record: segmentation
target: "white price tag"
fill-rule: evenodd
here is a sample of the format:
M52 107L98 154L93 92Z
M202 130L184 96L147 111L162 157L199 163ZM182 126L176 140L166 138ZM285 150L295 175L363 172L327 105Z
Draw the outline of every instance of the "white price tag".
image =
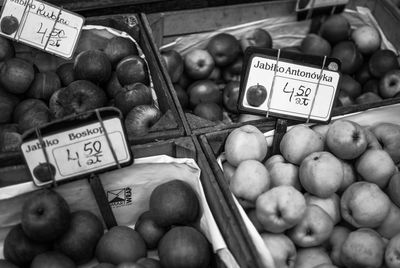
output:
M4 36L56 55L68 59L72 58L78 40L84 23L84 17L43 1L33 0L6 0L3 5L0 18L0 35Z
M251 56L247 64L246 75L241 87L241 93L239 109L255 113L270 114L277 117L312 120L322 122L326 122L330 120L331 113L334 103L340 78L340 74L336 70L340 67L335 62L331 62L329 67L333 70L325 69L321 71L321 67L315 67L309 64L300 64L290 60L281 58L278 62L276 58L256 53Z
M131 162L132 158L122 125L120 118L111 118L103 121L104 127L107 131L110 142L109 144L104 130L99 122L96 122L50 135L44 135L43 139L48 157L48 163L38 138L22 143L21 149L29 169L34 180L37 185L51 183L49 172L54 172L54 179L58 181L93 173L97 171L106 169L117 165L112 151L110 145L111 144L120 165ZM50 165L50 168L46 168Z

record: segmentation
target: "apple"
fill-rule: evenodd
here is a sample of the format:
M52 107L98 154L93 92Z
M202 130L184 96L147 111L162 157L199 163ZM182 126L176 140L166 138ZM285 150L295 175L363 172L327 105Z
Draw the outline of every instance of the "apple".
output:
M147 249L154 249L157 247L158 243L162 237L168 230L168 228L162 227L157 225L150 211L146 211L141 214L135 224L135 229L141 236L144 239Z
M379 49L372 54L368 62L370 73L375 77L380 78L385 74L391 70L399 69L400 67L397 56L393 51L386 49Z
M333 230L334 224L331 218L320 206L316 205L312 205L308 204L304 216L298 224L288 231L287 235L297 246L302 247L310 247L322 245L330 236Z
M30 97L38 99L42 99L46 101L48 101L52 94L61 87L61 82L58 76L55 72L43 72L41 73L37 73L35 74L35 78L30 87L26 93L28 97Z
M75 268L77 267L75 263L70 258L63 254L59 252L55 251L48 251L36 256L33 260L30 266L30 268L51 268L55 267L70 268Z
M21 94L26 92L33 81L35 76L34 70L32 64L24 60L17 58L10 58L2 63L0 70L0 83L3 88L9 92L15 94Z
M296 261L294 267L299 268L313 268L319 265L324 264L331 264L332 262L329 257L328 253L320 246L315 246L317 247L299 248L298 247Z
M223 79L227 82L232 81L240 81L240 79L243 63L243 56L241 55L239 56L238 56L234 62L223 68L222 75Z
M243 200L244 207L254 207L255 202L258 196L266 191L270 188L270 177L267 169L261 162L257 160L249 159L240 162L235 171L230 181L229 188L232 193L240 200Z
M306 202L304 196L297 190L294 187L282 185L283 186L278 186L267 191L258 196L256 200L256 214L259 221L263 226L265 230L274 233L280 233L295 226L297 224L302 220L306 212Z
M100 88L91 82L84 80L77 80L69 84L66 88L62 88L53 93L49 101L50 112L53 117L57 119L64 117L68 115L81 113L90 110L102 107L104 106L107 100L107 96L103 89Z
M55 242L55 247L56 249L70 258L76 263L82 264L88 262L93 258L96 246L98 242L104 233L102 221L97 216L91 212L86 210L78 210L71 213L70 225L66 232Z
M399 255L400 249L400 233L399 233L391 239L390 240L386 248L384 257L385 263L388 268L394 268L399 267L400 263Z
M299 170L298 166L288 162L280 155L275 155L272 157L278 157L280 158L275 160L277 161L272 163L271 162L267 164L268 160L265 164L269 172L270 176L271 184L271 188L276 187L282 185L290 185L297 189L297 190L301 191L301 187L299 179Z
M388 188L387 186L386 192L394 204L396 204L399 208L400 206L400 173L398 172L397 172L393 174L389 181Z
M107 83L106 87L105 85L105 90L107 94L108 97L112 99L116 97L116 96L119 92L124 91L124 88L120 83L117 76L116 72L112 72L111 77ZM130 86L129 84L128 87Z
M381 42L381 37L377 29L374 27L368 25L364 25L364 26L359 27L352 31L351 35L351 39L353 40L360 52L366 54L370 54L374 52L380 48Z
M382 145L381 144L373 132L368 128L364 128L364 131L366 135L368 145L367 146L367 150L370 149L382 149Z
M347 160L354 159L361 155L366 149L368 144L364 130L360 125L355 122L345 119L341 119L336 121L331 124L327 133L326 143L330 151L334 154L341 159Z
M150 88L142 83L138 82L136 83L124 86L121 91L118 92L115 97L115 106L120 109L123 115L127 115L134 107L141 105L149 105L153 103L152 92Z
M369 103L378 102L382 101L382 98L377 94L373 92L365 92L356 98L355 103L358 104L365 104Z
M220 82L222 78L222 73L220 68L216 66L214 66L214 68L210 75L207 78L207 80L212 80L216 82Z
M254 121L257 120L261 120L265 119L265 116L255 115L251 114L241 113L240 115L239 113L239 118L237 120L239 123L244 122Z
M98 84L102 84L108 81L111 76L112 67L109 59L105 53L99 50L88 50L80 52L75 58L73 68L74 70L74 77L78 80L87 80L93 83Z
M141 258L146 256L146 246L144 241L140 234L134 230L126 226L114 226L107 232L102 236L96 246L95 255L98 261L101 262L111 263L112 264L117 265L124 262L134 262Z
M277 154L270 156L264 163L264 164L269 171L273 166L274 165L277 163L285 162L286 161L283 156L279 154Z
M237 109L240 90L240 82L236 81L229 81L225 86L223 92L223 104L224 106L229 112L234 113L238 113L238 107Z
M115 267L118 268L143 268L145 267L141 265L133 262L124 262L119 264Z
M372 92L376 94L379 94L379 80L375 79L371 79L367 81L366 81L363 86L362 91L363 93Z
M256 210L255 208L251 208L246 210L246 213L249 219L259 233L262 234L264 232L264 228L260 221L259 221L257 217Z
M236 167L232 166L229 162L225 160L225 161L222 162L222 167L224 175L224 177L226 180L226 181L228 184L229 185L234 173L235 173Z
M333 14L335 15L328 16L326 20L321 24L319 31L321 36L333 44L343 41L348 39L350 31L350 25L347 19L341 14Z
M308 33L303 39L301 43L301 51L306 54L324 56L329 56L331 52L331 46L329 42L327 40L320 36L314 33Z
M383 221L376 229L377 232L382 236L388 239L390 239L400 232L400 225L398 224L400 221L400 208L398 207L393 203L392 203L388 214L386 218Z
M357 175L355 170L353 164L347 161L343 160L341 160L341 162L343 166L343 171L344 171L342 184L341 185L338 191L339 193L343 193L347 188L357 180Z
M226 66L236 60L240 53L241 49L239 41L232 35L228 33L217 33L216 35L212 36L208 43L206 48L211 55L214 59L215 65L221 67Z
M268 145L264 135L257 127L250 125L244 125L240 127L233 130L228 136L225 142L224 148L227 160L232 166L238 166L241 161L252 159L261 161L267 156Z
M2 90L0 90L0 123L8 123L12 120L14 108L15 108L19 101L19 100L15 95L11 94L6 91Z
M29 265L34 258L36 256L51 249L51 244L34 241L27 236L24 232L22 228L21 223L12 227L5 237L4 241L3 250L3 254L5 259L11 262L16 265L23 267Z
M184 70L184 62L182 57L180 53L175 50L171 49L172 50L162 51L160 53L162 61L165 66L168 73L171 79L172 83L177 83L182 75L182 74Z
M322 151L324 147L324 140L322 136L318 133L306 126L300 125L296 125L284 134L280 144L280 151L284 158L289 162L298 165L302 162L305 157L314 152Z
M385 247L382 239L378 233L371 229L367 228L361 228L350 233L344 242L342 246L341 253L341 260L345 267L373 267L380 268L382 264L384 257Z
M264 103L267 98L267 91L265 87L261 85L257 84L249 87L246 92L246 100L248 104L254 107L258 107Z
M74 63L72 62L66 62L68 63L64 63L57 67L56 72L60 80L62 86L67 86L72 82L75 80L74 69L73 70Z
M115 36L108 40L108 41L105 48L104 47L104 52L108 58L112 66L116 66L118 62L124 58L125 57L131 55L138 55L138 50L134 42L127 38L126 38L119 36Z
M397 165L400 161L400 141L399 143L400 135L400 127L399 125L387 122L383 122L375 125L370 129L375 136L382 145L383 149L388 152L391 157Z
M140 82L146 85L149 85L149 73L148 69L147 64L144 59L139 56L135 55L131 55L124 58L117 64L116 68L116 72L119 82L123 86L135 83Z
M174 84L173 87L178 98L179 103L184 110L188 108L189 104L189 96L187 92L178 84Z
M362 89L361 84L357 81L351 76L347 74L344 74L341 79L340 91L342 92L346 92L352 99L357 98L362 93Z
M347 238L351 231L350 229L344 226L339 225L335 225L331 234L327 242L328 246L330 249L330 257L332 261L333 264L339 266L343 266L343 264L341 258L341 249L343 244Z
M116 266L112 264L108 263L100 263L95 266L92 268L116 268Z
M128 136L142 136L147 135L153 125L161 118L161 112L158 108L153 105L138 105L128 112L128 114L126 115L124 123L128 134Z
M69 207L65 199L53 190L43 189L34 192L24 203L22 209L21 224L23 229L27 236L36 241L43 242L50 242L59 238L70 226L70 218L71 216Z
M15 56L15 50L11 40L8 39L1 36L0 39L0 61L2 62L7 60Z
M187 75L191 78L197 80L205 79L209 77L214 68L215 64L214 59L208 51L204 49L193 49L187 53L184 59L184 69Z
M38 127L49 122L51 119L51 115L48 107L45 108L41 106L37 105L38 106L32 106L32 110L31 108L28 113L25 113L19 116L19 118L17 122L19 131L20 132L22 133L35 127Z
M215 122L222 121L223 119L223 112L220 106L217 104L213 102L201 102L194 107L193 114L194 114L205 119Z
M296 248L293 243L286 235L282 234L262 233L261 236L262 239L272 256L273 262L274 260L275 267L286 268L294 268L297 253L296 252Z
M390 179L395 172L396 168L395 164L389 154L385 150L379 149L368 149L356 160L355 164L355 168L358 173L362 177L364 181L374 183L382 189L386 187Z
M352 41L343 41L338 43L332 48L331 57L339 59L341 62L341 72L345 74L353 74L358 70L360 69L363 63L363 57L361 53L356 46Z
M185 72L183 72L177 83L178 84L184 89L187 90L189 86L190 85L195 82L190 78L189 78Z
M352 105L356 103L355 102L353 98L347 92L343 91L339 91L338 98L337 96L337 101L335 103L335 107L346 106Z
M19 22L17 18L11 15L7 16L4 16L1 21L0 23L0 27L1 31L2 32L8 35L10 35L14 33L18 30L19 26Z
M222 99L222 91L221 91L216 83L210 80L199 80L191 84L187 90L189 96L189 100L190 106L194 108L197 105L202 102L213 102L218 104L221 103Z
M160 264L159 260L158 260L151 258L141 258L135 263L138 264L139 264L143 266L143 268L161 268L161 264Z
M394 69L396 70L391 70L384 74L380 80L379 83L379 94L384 98L390 98L395 97L399 92L400 94L400 69Z
M308 155L301 163L299 170L299 177L301 184L306 191L321 198L328 198L337 191L340 187L343 181L343 166L340 160L338 159L332 154L326 151L319 152L315 152Z
M359 83L363 85L368 81L372 79L373 79L372 75L369 70L369 66L368 63L364 62L360 69L356 71L355 75L354 76L355 80L359 82Z
M316 205L323 209L325 213L327 213L330 217L334 224L334 225L338 224L341 220L340 209L340 198L337 194L333 194L333 195L327 198L320 198L316 196L314 196L308 193L304 194L307 205Z
M5 132L0 132L0 152L14 152L19 151L21 143L22 143L22 136L18 132L10 131L3 131Z
M272 37L269 32L261 28L255 28L247 31L242 35L240 39L240 44L243 52L247 47L251 46L263 48L272 48L273 44L273 40Z
M320 134L323 138L325 144L325 142L327 133L329 129L330 125L331 124L317 124L313 126L312 125L311 129L316 132Z
M354 183L347 188L342 195L340 205L342 218L356 228L364 227L374 228L379 226L387 216L390 210L391 202L389 198L376 184L362 181Z

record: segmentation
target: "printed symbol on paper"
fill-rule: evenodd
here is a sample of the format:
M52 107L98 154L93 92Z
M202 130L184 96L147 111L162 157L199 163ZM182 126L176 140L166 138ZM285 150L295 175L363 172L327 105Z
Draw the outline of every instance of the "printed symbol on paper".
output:
M53 180L54 177L56 173L56 168L50 163L39 163L33 170L33 174L36 179L42 182L46 182L52 180Z
M10 35L16 32L19 26L19 22L17 18L11 15L9 16L7 16L3 17L0 23L0 27L2 32L8 35Z
M265 87L261 85L257 84L252 86L247 89L246 98L247 101L249 105L256 107L258 107L262 104L264 103L267 98L267 91Z
M128 187L120 189L107 191L107 198L110 205L113 208L124 206L128 205L132 203L132 189L129 187Z

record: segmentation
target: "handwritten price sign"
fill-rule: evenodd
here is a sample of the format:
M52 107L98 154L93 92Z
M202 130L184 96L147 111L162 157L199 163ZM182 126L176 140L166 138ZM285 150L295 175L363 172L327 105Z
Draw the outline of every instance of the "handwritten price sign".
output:
M62 57L68 59L72 58L84 21L83 17L45 2L36 0L6 0L1 11L0 22L0 35L48 52Z
M326 67L321 71L322 65L317 67L312 64L281 58L277 62L277 57L258 53L250 55L245 72L245 76L241 85L241 93L239 101L239 109L242 111L285 118L323 122L329 121L334 103L340 78L340 73L338 72L339 64L333 61L326 61Z
M62 180L87 174L106 169L117 165L113 153L114 152L119 164L129 163L132 159L122 126L121 120L118 118L103 120L104 130L99 122L93 123L83 126L43 137L44 144L48 157L49 162L47 162L41 145L38 139L36 139L22 143L21 148L27 164L33 178L36 184L49 183L48 176L49 171L45 166L51 164L54 174L55 180ZM105 129L106 129L110 143L107 140Z

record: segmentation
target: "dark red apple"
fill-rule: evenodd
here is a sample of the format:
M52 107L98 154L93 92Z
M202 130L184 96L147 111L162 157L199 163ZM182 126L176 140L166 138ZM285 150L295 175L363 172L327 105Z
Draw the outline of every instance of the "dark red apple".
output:
M135 107L126 115L125 120L125 126L129 137L130 136L143 136L147 134L152 126L160 119L161 115L160 110L153 105L140 105Z
M261 28L256 28L245 32L243 36L240 39L240 44L243 51L248 47L251 46L263 48L272 48L273 42L273 40L269 32Z
M112 68L111 63L106 54L99 50L87 50L78 54L75 59L73 68L74 70L74 77L78 80L87 80L92 82L95 84L102 84L108 81L111 75Z
M149 74L146 62L140 57L136 55L132 55L124 58L117 64L116 68L116 72L118 79L122 86L123 86L139 82L144 84L149 85Z
M217 121L222 121L223 119L223 112L220 105L217 104L213 102L202 102L198 104L194 107L193 113L196 115L205 119L216 122Z
M364 63L360 69L356 71L355 76L354 78L362 85L363 85L372 78L372 75L369 70L368 62L364 62Z
M103 89L100 88L91 82L84 80L77 80L69 84L66 88L62 88L56 91L51 97L49 103L50 112L53 117L57 119L64 117L68 115L81 113L90 110L98 108L103 107L107 101L107 96Z
M77 268L76 264L69 258L65 255L59 252L55 251L49 251L47 252L46 252L36 256L33 260L31 264L30 268L62 268Z
M30 109L23 113L18 116L18 121L16 121L18 124L19 131L22 133L26 131L35 127L38 127L49 122L51 120L51 116L50 111L46 104L44 107L43 105L38 103L39 102L33 102ZM29 107L29 105L26 105L25 108ZM21 106L19 105L16 107L18 108Z
M379 80L375 79L371 79L364 83L362 90L364 92L362 93L368 92L372 92L378 95L379 95Z
M267 98L267 91L265 87L261 85L257 84L258 85L254 85L248 88L246 92L246 99L249 105L256 107L257 107L264 103Z
M49 250L52 248L51 244L47 243L38 242L34 241L27 236L24 232L22 228L21 223L11 228L4 240L3 253L5 259L20 267L25 267L29 266L31 262L36 256Z
M302 52L306 54L324 56L329 56L331 52L331 48L332 49L330 44L327 40L320 36L316 34L312 33L306 35L306 37L302 40L301 45L300 47Z
M48 110L48 107L46 103L42 100L30 98L22 100L20 103L18 103L14 110L13 115L13 122L18 123L19 120L22 115L31 112L29 111L40 110Z
M344 41L335 45L332 50L331 57L338 58L341 62L341 72L347 74L352 74L359 70L363 63L363 57L361 53L357 48L355 44L351 41Z
M190 84L192 84L194 82L191 78L190 79L184 71L177 83L178 84L184 89L185 89L186 91Z
M190 106L194 108L198 104L202 102L213 102L219 104L221 103L222 99L222 91L221 91L216 83L210 80L199 80L190 85L187 91L189 95L189 100Z
M189 97L187 92L178 84L174 84L174 89L178 98L180 104L183 109L187 109L189 105Z
M233 62L238 56L241 51L241 48L238 40L232 35L228 33L219 33L210 38L206 48L210 53L214 59L216 65L221 67L226 66Z
M153 103L152 93L151 89L142 83L138 82L136 83L124 86L122 91L119 92L115 97L115 106L125 115L136 106L141 105L149 105Z
M115 98L115 97L119 92L123 91L123 87L120 83L117 76L116 72L113 72L110 79L107 84L105 89L107 94L109 98Z
M7 123L11 121L12 121L12 117L14 109L20 100L14 95L5 91L0 89L0 123Z
M339 92L337 100L337 105L340 106L346 106L353 105L355 103L354 100L347 92L343 91L344 92L340 91Z
M141 235L144 240L146 244L147 249L155 249L157 246L159 241L162 237L168 230L169 229L165 227L161 227L156 224L152 216L150 211L144 211L139 217L135 225L135 230Z
M214 60L211 54L207 50L201 49L194 49L188 52L184 58L184 69L189 78L197 80L206 79L210 75L214 68L215 64Z
M70 62L68 63L64 63L57 67L56 72L61 82L61 85L65 87L67 86L74 81L75 81L74 68L74 63Z
M48 101L53 93L60 88L61 88L61 82L58 76L55 72L40 72L35 74L35 78L27 92L27 96L32 98L41 99Z
M346 92L350 97L354 99L358 97L362 92L362 88L360 83L356 81L353 77L347 74L343 74L340 86L340 91L342 92Z
M22 143L22 135L15 131L3 131L1 132L0 133L0 152L14 152L19 151L21 143Z
M382 101L382 98L380 96L373 92L366 92L360 95L360 96L356 98L355 102L358 104L364 104L369 103Z
M242 69L243 63L243 57L241 56L239 56L234 62L224 68L222 74L224 81L228 82L231 81L240 81L240 77Z
M213 70L209 76L208 76L207 80L212 80L216 82L219 82L220 81L222 77L221 75L222 73L220 68L215 66Z
M19 22L17 18L11 15L12 16L4 16L1 21L0 24L0 28L2 32L8 35L10 35L14 33L18 30L19 24Z
M380 79L379 84L379 95L383 98L391 98L395 96L400 93L400 69L397 69L389 71Z
M104 52L107 56L111 62L112 66L116 66L120 60L130 55L138 55L138 50L134 42L126 38L118 36L115 36L108 41L106 47L104 48Z
M341 14L336 14L329 16L321 25L319 32L322 37L332 44L335 44L348 39L349 38L350 30L351 30L350 25L347 19Z
M171 49L173 50L161 51L161 57L169 75L171 79L172 83L174 83L178 82L178 81L182 75L184 68L184 62L182 57L180 53L175 50Z
M391 70L398 69L400 68L397 55L393 52L393 51L385 49L387 50L378 50L372 54L370 58L368 63L371 74L375 77L380 78L386 73Z
M232 81L228 83L227 83L223 91L223 104L226 109L230 112L233 113L237 113L238 111L238 107L237 109L240 90L240 82L236 81Z
M1 36L0 37L0 61L4 61L9 59L15 56L15 50L13 45L11 41L8 39Z
M53 180L54 177L56 173L56 169L53 164L49 163L39 163L33 170L33 174L35 178L41 182L46 182L52 180Z
M35 76L34 68L33 68L32 64L24 60L17 58L10 58L3 63L0 68L0 84L9 92L15 94L21 94L26 92L33 81Z

